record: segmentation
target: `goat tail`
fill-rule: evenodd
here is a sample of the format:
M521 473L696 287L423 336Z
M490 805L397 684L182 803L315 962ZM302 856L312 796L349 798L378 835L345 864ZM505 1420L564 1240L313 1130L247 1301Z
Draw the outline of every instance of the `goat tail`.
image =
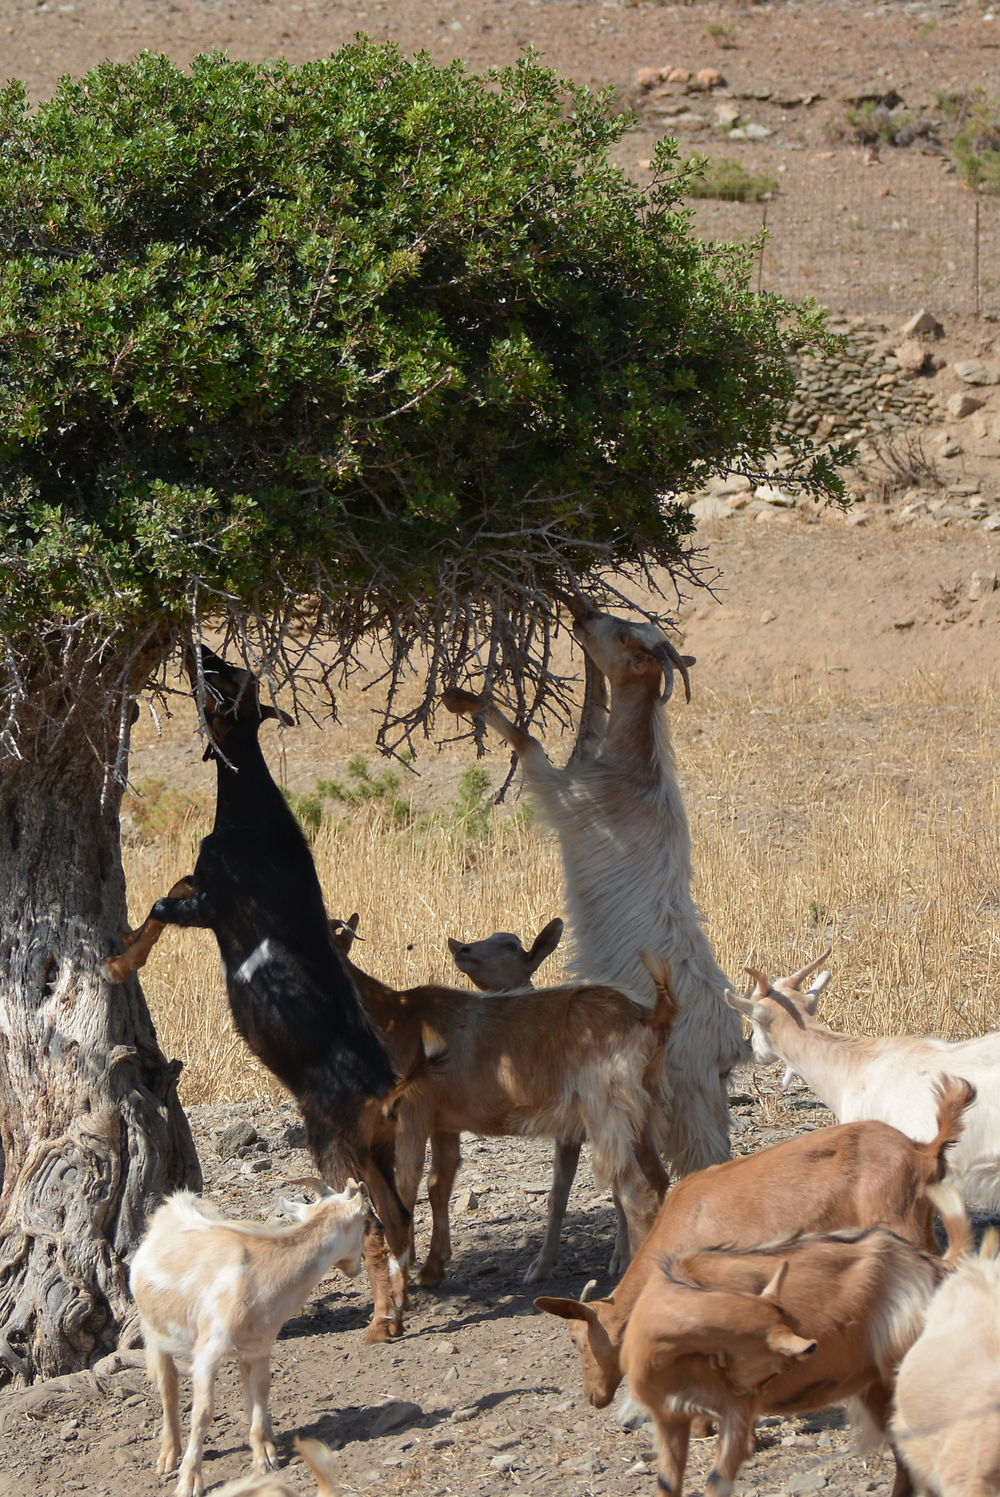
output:
M975 1238L968 1212L959 1190L950 1179L927 1185L924 1193L941 1216L947 1238L948 1246L942 1260L946 1264L953 1267L958 1259L971 1253L975 1244Z
M664 1039L668 1038L677 1019L678 1007L670 964L662 954L643 949L640 953L640 958L653 982L655 990L655 1002L647 1020L648 1027Z
M427 1077L446 1063L449 1053L445 1039L428 1025L424 1024L421 1031L421 1041L417 1055L406 1073L382 1099L383 1114L386 1118L395 1119L399 1104L405 1095Z
M938 1181L943 1178L947 1163L947 1150L958 1141L964 1126L964 1114L976 1099L976 1088L965 1078L943 1075L935 1085L935 1094L938 1105L937 1117L938 1130L934 1139L922 1146L929 1161L937 1167L931 1178Z

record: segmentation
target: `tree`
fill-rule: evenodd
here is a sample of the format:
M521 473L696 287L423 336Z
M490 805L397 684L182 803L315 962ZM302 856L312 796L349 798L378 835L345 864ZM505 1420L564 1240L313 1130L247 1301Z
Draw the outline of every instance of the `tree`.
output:
M683 174L666 148L644 194L608 160L625 126L600 99L560 82L531 58L483 79L359 40L332 58L298 67L198 57L186 73L155 53L62 81L52 100L32 111L17 83L0 94L0 616L4 702L0 802L0 1129L7 1168L0 1203L0 1356L13 1377L69 1370L112 1346L127 1303L122 1264L156 1192L197 1181L197 1160L138 983L113 988L101 970L126 913L117 821L136 700L181 644L216 626L273 685L292 675L327 691L365 638L380 640L387 660L382 744L391 749L426 722L437 686L471 670L509 686L528 720L560 696L548 659L561 594L584 579L613 597L622 581L662 564L678 579L694 577L687 513L670 494L736 461L752 470L779 439L792 388L785 340L823 340L819 318L750 292L746 261L730 248L698 244L679 205ZM425 695L409 713L395 709L395 690L418 645L427 653ZM802 453L804 481L817 493L839 492L831 458ZM334 640L333 667L315 664L321 639Z

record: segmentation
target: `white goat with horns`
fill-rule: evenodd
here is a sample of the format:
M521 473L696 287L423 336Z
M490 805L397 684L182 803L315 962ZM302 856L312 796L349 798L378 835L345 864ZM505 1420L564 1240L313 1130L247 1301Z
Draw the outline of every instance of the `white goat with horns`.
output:
M653 984L640 959L642 949L660 952L670 964L679 1013L667 1055L674 1102L667 1123L667 1154L676 1172L686 1173L730 1158L727 1077L733 1065L747 1055L740 1022L722 1001L729 982L717 964L691 892L692 867L689 825L677 779L666 708L678 671L690 696L689 657L679 655L663 632L648 622L630 622L602 613L579 595L572 599L573 629L588 663L588 692L576 750L564 770L552 764L538 740L514 725L487 698L453 688L442 695L442 705L457 715L481 719L518 753L526 782L561 843L573 950L572 971L576 979L622 986L649 1007L654 1001Z
M944 1074L963 1076L975 1086L977 1094L958 1141L948 1158L948 1176L968 1202L995 1211L1000 1202L1000 1031L954 1042L931 1036L899 1035L864 1037L836 1033L814 1017L819 999L830 980L830 971L819 972L807 990L802 986L830 957L830 949L795 974L773 979L755 969L748 969L755 985L746 997L727 992L727 1003L751 1022L753 1054L760 1064L781 1059L787 1076L798 1075L841 1123L875 1119L888 1123L918 1142L933 1138L936 1125L936 1084Z

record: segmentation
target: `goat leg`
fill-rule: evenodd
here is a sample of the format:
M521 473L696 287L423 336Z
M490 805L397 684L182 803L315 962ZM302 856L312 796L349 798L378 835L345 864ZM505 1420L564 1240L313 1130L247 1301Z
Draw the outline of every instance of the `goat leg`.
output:
M546 1231L541 1249L525 1275L524 1283L540 1282L549 1276L557 1260L562 1228L570 1192L578 1166L582 1144L580 1140L557 1140L554 1149L552 1186L548 1197Z
M123 982L134 972L144 966L153 948L168 922L154 916L154 911L166 901L158 900L141 926L134 930L118 933L124 949L121 954L108 958L104 964L104 970L111 981L118 983ZM173 885L167 896L168 901L191 898L195 892L191 876L186 876Z
M461 1163L460 1136L457 1132L434 1133L431 1138L431 1160L427 1187L432 1216L432 1232L430 1245L423 1265L417 1276L417 1282L423 1286L437 1286L444 1280L446 1268L452 1257L450 1230L450 1202L456 1176Z

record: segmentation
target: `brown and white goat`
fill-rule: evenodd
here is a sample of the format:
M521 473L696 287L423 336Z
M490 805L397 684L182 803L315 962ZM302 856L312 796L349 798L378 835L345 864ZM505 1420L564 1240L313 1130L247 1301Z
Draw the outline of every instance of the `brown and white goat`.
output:
M656 1425L659 1445L658 1487L665 1496L682 1492L692 1416L708 1413L719 1420L719 1442L707 1489L715 1497L727 1497L751 1448L755 1420L764 1413L796 1414L846 1400L858 1401L869 1434L885 1439L895 1371L919 1335L928 1304L947 1269L942 1261L883 1227L867 1227L824 1235L802 1235L753 1250L715 1248L664 1256L647 1279L625 1331L620 1360L634 1399L648 1410ZM909 1473L898 1458L892 1497L907 1497L913 1490Z
M792 975L772 980L759 971L750 970L756 986L746 998L727 992L728 1004L751 1022L754 1057L763 1064L780 1058L786 1069L798 1075L842 1123L877 1118L920 1140L928 1140L936 1130L934 1084L943 1074L962 1075L976 1087L977 1095L964 1120L962 1135L949 1157L948 1174L968 1202L992 1209L1000 1206L1000 1031L952 1043L933 1036L856 1037L837 1033L815 1018L817 1004L831 974L824 972L804 992L803 983L830 957L829 949L816 961Z
M360 1271L371 1202L364 1187L351 1180L340 1194L325 1189L321 1181L309 1182L324 1191L312 1204L281 1203L298 1220L289 1225L229 1220L208 1203L185 1191L172 1195L155 1213L131 1264L130 1283L138 1311L150 1374L159 1387L164 1423L156 1471L163 1476L176 1468L181 1449L176 1357L191 1357L193 1392L190 1437L179 1468L176 1497L201 1497L203 1446L213 1415L213 1390L218 1367L227 1355L236 1354L249 1418L249 1438L255 1470L272 1469L277 1454L268 1407L271 1348L284 1322L300 1309L331 1263L352 1277Z
M625 1211L633 1253L650 1228L668 1182L659 1157L657 1130L665 1108L665 1052L675 1011L666 964L646 953L657 987L657 1005L650 1011L614 988L595 985L562 987L484 997L467 990L428 986L397 992L347 960L348 969L384 1034L393 1061L401 1071L412 1068L414 1048L428 1030L440 1038L444 1059L409 1085L397 1109L396 1164L399 1192L410 1210L417 1198L428 1138L433 1142L428 1194L432 1210L432 1241L417 1281L429 1285L440 1283L451 1256L449 1202L460 1161L460 1133L585 1138L590 1141L595 1179L613 1188ZM340 924L341 950L350 946L355 928Z
M929 1307L921 1335L902 1360L896 1383L892 1433L902 1458L930 1497L995 1497L1000 1490L1000 1236L992 1227L984 1236L978 1255L972 1251L973 1237L969 1230L953 1274L940 1286ZM930 1193L945 1219L966 1214L957 1188L947 1180Z
M730 1157L727 1079L732 1066L747 1055L741 1026L722 1000L730 983L717 964L692 893L691 833L677 777L666 708L676 668L688 689L690 657L680 657L663 632L652 625L613 618L579 597L573 599L574 633L585 653L591 692L577 750L564 770L551 763L540 742L508 720L489 699L453 688L440 698L447 711L486 722L519 756L525 781L560 841L573 950L572 971L579 981L613 983L651 1003L654 989L639 957L642 949L660 952L669 964L679 1011L668 1054L672 1090L665 1151L677 1173L683 1174Z
M944 1078L940 1089L937 1136L921 1145L884 1123L865 1122L820 1129L689 1176L675 1186L665 1200L653 1228L610 1298L589 1300L589 1284L580 1300L546 1297L535 1299L536 1307L570 1322L571 1334L579 1354L584 1392L592 1406L608 1406L623 1378L620 1355L625 1333L641 1292L664 1256L727 1243L740 1250L803 1231L812 1233L881 1224L926 1252L936 1251L932 1210L925 1188L942 1179L947 1149L960 1134L962 1114L975 1095L970 1084L958 1078Z
M563 920L555 918L542 928L527 950L516 933L499 932L475 942L463 943L449 937L448 943L455 964L481 991L498 992L533 988L532 978L539 965L557 946L563 931ZM556 1263L569 1194L578 1168L583 1139L557 1140L554 1148L552 1185L548 1196L546 1230L541 1248L525 1274L524 1281L529 1284L541 1281L550 1274ZM610 1272L619 1272L624 1266L622 1247L628 1240L627 1222L620 1203L615 1197L617 1223L615 1251Z

